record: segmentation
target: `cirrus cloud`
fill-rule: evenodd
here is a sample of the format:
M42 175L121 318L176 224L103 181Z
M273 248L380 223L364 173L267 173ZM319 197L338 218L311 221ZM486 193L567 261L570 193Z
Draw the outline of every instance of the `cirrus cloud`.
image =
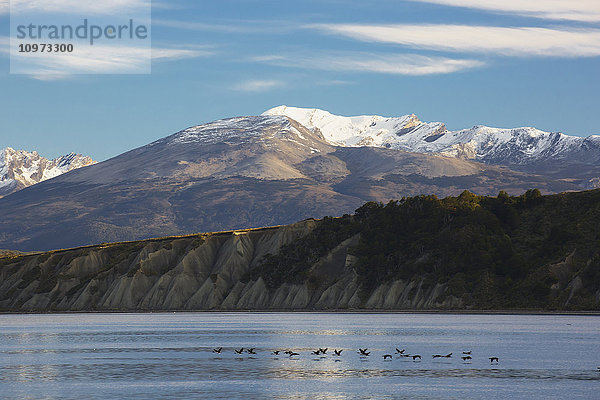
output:
M355 52L328 52L326 53L311 53L287 55L271 55L252 57L251 61L259 62L277 66L295 68L353 72L367 72L387 74L416 76L452 73L484 66L485 62L468 59L457 59L410 54L386 54Z
M100 1L96 0L10 0L10 7L8 0L0 0L0 14L15 13L54 13L69 14L102 15L111 15L115 14L119 15L140 10L150 10L151 4L151 0L104 0Z
M596 0L484 0L410 0L414 2L427 3L456 7L476 9L487 11L514 14L529 17L557 20L563 20L583 22L600 22L600 1Z
M232 89L237 91L248 92L260 92L267 91L279 87L284 86L284 82L277 80L248 80L239 83L233 86Z
M20 63L13 73L28 75L35 79L42 80L52 80L65 79L77 74L130 74L149 73L149 61L163 62L202 57L211 57L214 53L211 46L196 46L188 48L151 47L138 47L131 45L93 45L95 46L82 47L71 53L28 53L26 58L17 58ZM0 37L0 54L10 55L10 39L6 37Z
M351 38L359 41L395 44L417 49L454 52L487 53L508 56L533 56L556 57L593 57L600 56L600 29L587 29L524 27L506 27L455 25L374 25L352 24L313 24L308 27L331 34Z

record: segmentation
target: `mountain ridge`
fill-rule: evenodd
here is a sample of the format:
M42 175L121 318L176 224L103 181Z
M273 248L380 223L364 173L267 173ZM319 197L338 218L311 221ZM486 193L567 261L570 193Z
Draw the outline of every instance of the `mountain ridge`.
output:
M0 197L13 193L24 188L55 177L72 170L97 163L91 158L80 154L70 153L50 160L39 155L37 151L30 152L22 150L15 150L9 146L0 150Z
M226 119L188 128L102 162L78 169L32 186L0 199L0 214L5 216L0 222L0 248L28 251L70 247L97 243L140 239L205 231L214 231L286 224L307 218L348 213L367 201L385 201L402 196L435 193L442 196L455 195L466 189L481 194L495 194L502 190L517 194L535 186L546 193L578 189L576 183L463 159L435 154L423 154L379 147L343 147L331 145L320 130L309 129L289 116L251 116Z
M595 188L600 174L600 135L591 135L587 137L570 136L559 132L545 132L532 127L508 128L494 128L481 125L455 131L448 131L442 122L427 123L420 121L416 115L412 114L396 117L384 117L376 115L367 115L348 117L335 115L323 110L317 109L290 107L282 105L266 111L262 115L286 115L311 129L316 129L329 141L333 144L344 146L368 146L383 147L428 154L439 154L456 158L472 160L494 165L503 165L515 168L524 172L543 173L548 170L548 163L559 163L560 168L552 176L559 178L574 177L580 179L580 188ZM586 167L590 170L573 174L575 169ZM561 174L560 169L568 170L568 173Z

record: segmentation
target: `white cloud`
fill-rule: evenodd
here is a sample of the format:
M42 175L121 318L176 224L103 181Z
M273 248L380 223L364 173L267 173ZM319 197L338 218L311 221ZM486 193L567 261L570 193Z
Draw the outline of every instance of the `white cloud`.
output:
M296 24L292 24L287 21L267 20L263 21L259 20L230 20L219 23L191 22L187 21L163 19L158 19L154 18L152 21L152 26L161 26L178 29L208 32L231 33L249 33L253 34L260 33L273 33L280 34L291 31L297 30L301 27Z
M114 14L120 15L141 10L149 10L151 6L151 0L10 0L10 8L8 0L0 0L0 14L6 14L10 11L14 13L32 12L47 13L79 14L106 15Z
M403 54L346 53L342 52L329 52L320 54L296 54L288 56L260 56L250 59L256 62L262 62L277 66L334 71L367 72L413 76L452 73L484 66L483 62L477 60L463 59L454 59L442 57L430 57L421 55Z
M578 21L579 22L600 22L600 1L596 0L410 0L415 2L428 3L457 7L478 9L488 11L514 14L545 19Z
M246 80L248 81L241 82L231 88L234 90L248 92L260 92L283 86L284 82L276 80Z
M10 49L10 38L6 36L0 36L0 52L5 53L9 53Z
M320 86L343 86L355 84L354 83L353 81L334 79L331 80L319 81L315 83Z
M367 42L373 42L397 44L413 48L442 51L484 53L512 56L578 57L594 57L600 55L600 29L557 29L530 27L499 27L456 25L369 25L347 24L318 24L310 27L329 33Z
M151 51L151 56L152 60L174 60L190 58L205 57L210 56L215 54L212 51L199 49L187 49L165 48L157 48L153 47Z

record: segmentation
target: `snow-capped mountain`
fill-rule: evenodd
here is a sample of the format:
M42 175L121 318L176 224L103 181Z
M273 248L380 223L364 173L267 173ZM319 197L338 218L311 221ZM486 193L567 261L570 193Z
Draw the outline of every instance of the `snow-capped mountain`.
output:
M284 115L294 119L310 129L318 129L330 143L342 146L369 146L384 147L422 153L436 153L457 158L470 159L492 164L515 165L524 165L552 160L563 160L574 156L579 161L596 163L600 162L600 136L578 137L557 133L544 132L530 127L504 129L479 126L457 131L448 131L443 123L436 122L430 123L422 122L413 114L398 117L366 116L347 117L335 115L323 110L278 106L267 111L262 115Z
M370 146L400 149L406 150L415 147L424 140L432 141L439 135L445 133L446 129L444 123L422 123L414 114L389 118L378 116L361 116L347 117L335 115L319 109L308 109L283 106L278 106L267 111L262 115L283 115L291 118L310 129L318 129L327 141L334 145L346 147L353 147Z
M285 224L311 217L350 213L368 201L387 201L409 195L434 193L440 196L459 194L466 189L483 194L496 194L501 190L520 194L533 187L547 193L577 189L577 184L463 159L370 146L335 146L316 129L309 129L290 117L278 115L228 118L185 129L97 164L69 172L0 199L0 247L25 251L62 248L89 244L212 231Z
M9 147L0 150L0 197L48 179L53 178L71 170L96 163L89 157L72 153L50 160L39 155L36 151L30 152L22 150L15 150Z

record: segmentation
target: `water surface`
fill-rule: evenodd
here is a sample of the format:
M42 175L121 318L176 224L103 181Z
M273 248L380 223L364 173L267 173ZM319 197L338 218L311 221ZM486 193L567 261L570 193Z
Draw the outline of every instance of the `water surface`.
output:
M0 315L0 397L10 399L185 399L190 398L235 399L271 398L280 399L443 399L518 398L537 399L562 398L600 399L600 320L599 316L406 314L301 313L149 313L145 314L86 314ZM422 360L398 356L396 348L422 356ZM235 354L234 349L255 348L256 354ZM461 361L462 351L472 351L472 360ZM329 348L325 356L311 354L319 348ZM431 355L453 353L451 358L434 359ZM358 348L368 348L369 357L357 355ZM282 354L284 349L298 352L298 357ZM340 357L333 356L332 349L344 349ZM499 363L490 363L490 356L499 356ZM393 354L392 360L383 360L383 354ZM275 350L283 350L278 357L270 353ZM223 347L221 354L214 353L212 349Z

